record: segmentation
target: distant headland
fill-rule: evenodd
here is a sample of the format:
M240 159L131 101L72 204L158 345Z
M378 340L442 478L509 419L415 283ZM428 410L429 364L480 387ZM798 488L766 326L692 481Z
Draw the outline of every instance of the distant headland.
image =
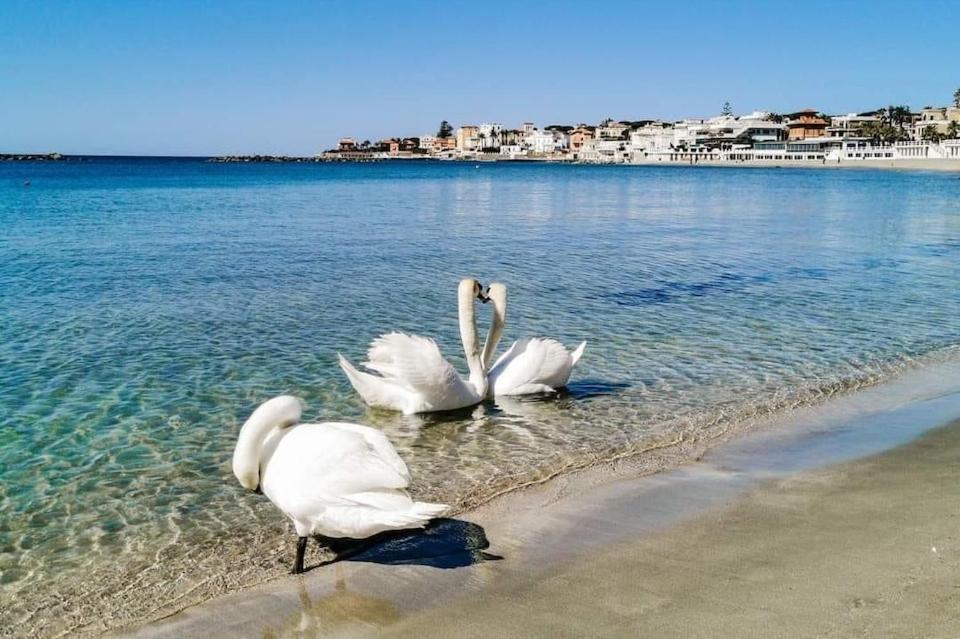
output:
M267 155L258 155L230 155L213 157L207 160L208 162L219 163L308 163L331 162L344 162L348 161L352 162L375 161L389 158L375 158L371 156L352 157L330 156L325 155L305 156Z
M0 153L0 162L24 162L47 161L62 161L68 158L60 153L32 154L12 154Z

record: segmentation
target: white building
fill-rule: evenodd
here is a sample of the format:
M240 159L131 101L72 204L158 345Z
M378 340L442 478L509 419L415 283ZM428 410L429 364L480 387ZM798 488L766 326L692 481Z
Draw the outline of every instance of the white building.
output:
M631 131L629 139L629 148L631 155L635 160L639 156L653 152L664 151L674 148L676 141L675 137L676 133L673 123L653 122Z
M582 162L604 164L616 164L631 162L631 153L629 141L614 139L594 139L584 141L577 153L576 159Z
M857 136L864 125L878 122L879 118L875 115L849 113L845 115L830 116L831 123L827 130L827 135L831 137L846 137Z
M630 127L629 123L617 121L611 119L607 119L600 123L596 130L596 138L603 140L619 140L623 138L626 132Z
M546 131L554 136L555 150L558 152L565 152L569 150L571 137L569 132L555 128L551 128Z
M503 128L501 124L497 123L481 123L478 128L478 132L477 136L482 148L487 149L492 149L496 150L500 148L502 140L502 132Z
M525 151L520 145L501 145L499 148L499 152L500 156L509 159L515 159L523 157L527 154Z
M524 135L522 143L523 147L531 153L538 154L544 154L555 153L557 146L556 141L552 132L534 129Z

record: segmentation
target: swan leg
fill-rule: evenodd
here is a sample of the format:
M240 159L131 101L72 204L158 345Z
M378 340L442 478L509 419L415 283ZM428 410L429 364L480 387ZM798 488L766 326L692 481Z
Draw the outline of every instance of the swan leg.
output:
M292 572L292 574L300 574L304 572L304 557L307 545L308 537L306 536L300 536L298 539L296 559Z

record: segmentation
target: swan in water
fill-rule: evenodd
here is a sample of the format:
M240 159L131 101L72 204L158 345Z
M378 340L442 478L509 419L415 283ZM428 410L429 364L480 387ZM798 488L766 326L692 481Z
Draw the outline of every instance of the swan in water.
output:
M514 342L506 352L490 366L506 321L506 286L501 283L492 283L488 288L487 297L493 304L493 316L482 354L484 368L488 369L488 396L502 396L553 393L567 384L573 368L579 361L586 346L586 341L581 342L572 352L557 341L549 338L524 338Z
M340 538L365 538L385 531L422 527L447 509L446 505L414 502L404 490L409 485L410 475L406 465L383 433L367 426L341 422L299 423L302 409L299 399L291 396L279 396L264 403L255 410L240 430L232 461L233 472L243 487L265 494L273 504L293 521L298 537L297 550L293 573L302 573L308 535Z
M467 278L460 281L458 288L459 322L461 338L469 369L469 378L465 380L442 355L437 345L432 339L395 332L380 336L371 343L364 366L372 373L360 371L338 353L339 364L354 388L368 405L395 410L409 414L460 409L479 403L487 395L487 381L478 341L475 317L474 300L486 301L482 285L475 279Z

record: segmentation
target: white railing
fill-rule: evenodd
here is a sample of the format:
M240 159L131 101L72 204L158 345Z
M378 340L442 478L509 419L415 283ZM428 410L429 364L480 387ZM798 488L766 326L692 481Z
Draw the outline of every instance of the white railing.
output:
M947 159L960 159L960 140L946 140L939 143L929 142L903 142L875 145L868 142L844 142L835 146L813 147L805 149L791 148L770 149L686 150L665 149L657 150L632 150L631 159L633 163L667 162L672 163L723 162L766 162L787 161L817 163L826 163L886 160Z

